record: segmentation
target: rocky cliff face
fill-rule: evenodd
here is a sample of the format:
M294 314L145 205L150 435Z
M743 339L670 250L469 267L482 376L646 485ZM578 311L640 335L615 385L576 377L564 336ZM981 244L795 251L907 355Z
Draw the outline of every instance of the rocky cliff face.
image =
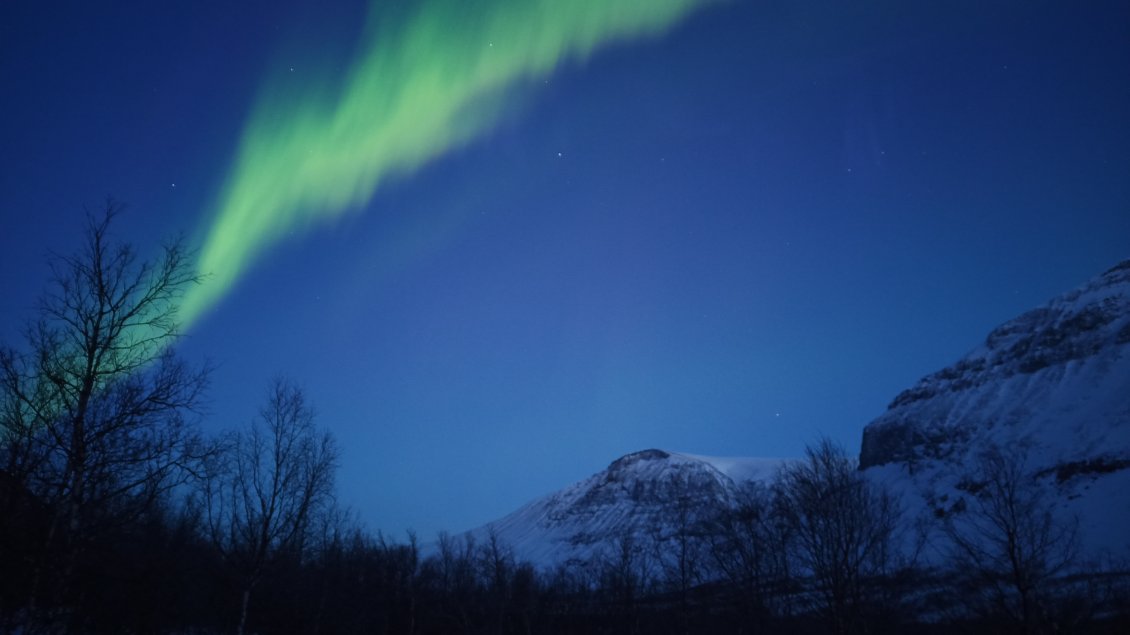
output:
M1129 543L1110 528L1130 521L1130 386L1130 261L1125 261L1077 289L992 330L984 343L954 365L927 376L893 400L887 411L864 429L860 458L861 467L906 491L911 505L923 502L941 515L956 498L954 488L981 452L993 447L1021 451L1027 457L1029 473L1060 492L1065 512L1079 517L1092 544L1107 550L1130 552Z
M585 560L602 551L610 552L621 538L628 537L638 545L649 545L671 539L681 524L688 524L735 504L740 485L748 481L769 479L781 462L773 459L716 459L650 449L626 455L611 463L608 468L569 487L532 502L490 525L470 532L480 543L492 532L520 558L545 565L574 560Z
M989 334L983 345L953 365L926 377L891 401L888 411L864 429L860 460L863 468L895 462L953 458L965 445L997 436L1009 441L1014 437L1064 436L1058 433L1071 430L1072 455L1084 456L1096 451L1128 451L1126 427L1130 426L1130 310L1130 261L1124 262L1084 286L1000 326Z

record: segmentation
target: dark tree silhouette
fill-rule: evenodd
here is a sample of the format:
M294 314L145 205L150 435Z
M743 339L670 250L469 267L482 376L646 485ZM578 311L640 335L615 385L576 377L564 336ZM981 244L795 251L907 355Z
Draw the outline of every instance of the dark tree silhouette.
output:
M797 573L809 575L814 583L819 608L825 613L834 632L844 633L860 631L868 598L868 582L889 572L893 561L892 542L900 514L896 503L892 497L866 480L842 448L826 439L806 448L806 459L788 465L782 470L776 488L776 512L788 527L791 553L798 566Z
M1049 623L1047 608L1053 580L1071 567L1077 552L1077 520L1058 517L1055 511L1056 494L1050 493L1037 477L1026 472L1024 452L990 448L979 457L975 474L965 487L972 494L965 511L951 514L945 519L945 529L951 543L951 560L956 573L989 597L989 612L1005 615L1023 633L1041 632Z
M247 430L232 434L219 452L209 463L206 477L201 482L201 498L209 534L213 543L238 575L241 595L237 633L244 633L251 595L269 567L282 557L301 560L313 519L330 508L338 453L332 435L316 430L313 411L307 404L302 390L285 379L276 379L271 383L266 402Z
M653 544L656 551L655 559L661 569L663 586L675 595L679 618L678 623L681 634L689 632L692 609L691 593L694 587L702 582L705 576L703 551L705 542L703 520L699 517L703 511L694 495L692 483L685 478L671 479L670 484L676 493L676 497L670 527L657 529L653 537Z
M178 336L177 307L187 289L201 280L191 268L190 257L178 240L165 245L156 259L144 262L130 245L115 241L109 230L121 207L110 201L101 216L88 215L81 245L73 255L51 258L52 284L39 301L36 319L25 328L25 350L0 350L0 435L3 441L3 466L14 487L34 497L50 511L35 554L28 584L27 616L33 620L47 585L56 589L53 601L74 609L83 597L75 578L82 574L84 551L98 535L140 516L162 495L184 481L185 469L200 456L202 446L188 415L199 405L207 380L207 368L193 368L175 356L172 347ZM81 611L72 611L71 631L81 628Z
M651 590L653 574L653 559L644 546L637 541L631 530L626 530L613 541L611 553L598 555L596 566L600 574L599 578L603 599L610 604L608 611L614 619L619 631L623 633L632 634L640 632L640 601Z
M741 486L736 507L719 514L711 523L708 531L709 553L715 571L725 583L729 596L729 603L738 615L742 630L765 631L769 618L780 612L778 608L780 592L787 581L786 535L785 528L773 512L773 501L769 488L762 483L750 481Z

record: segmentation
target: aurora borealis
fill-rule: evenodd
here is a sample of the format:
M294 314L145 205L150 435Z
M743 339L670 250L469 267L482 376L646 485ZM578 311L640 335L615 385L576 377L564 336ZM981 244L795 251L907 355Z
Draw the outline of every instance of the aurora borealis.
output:
M383 181L395 175L407 176L429 160L476 137L506 111L504 92L516 82L534 80L569 60L583 60L600 47L617 41L659 33L708 0L609 1L605 0L502 0L487 2L432 0L411 7L408 19L384 21L379 1L372 4L373 16L359 54L337 86L316 93L282 94L266 90L250 117L200 254L199 270L210 278L183 302L182 317L187 326L228 291L258 254L287 232L340 216L366 204Z
M592 474L623 454L649 448L716 456L796 456L820 433L856 450L860 432L902 389L959 358L1002 321L1025 312L1130 256L1130 11L1125 2L861 3L660 0L430 1L313 0L52 2L0 2L0 343L16 342L48 277L44 254L72 251L85 207L97 210L108 194L128 205L114 231L147 255L168 236L184 234L211 278L184 302L182 356L215 365L202 426L215 433L251 420L270 377L283 373L298 382L341 446L340 497L369 526L395 536L412 527L422 539L494 520L525 502Z

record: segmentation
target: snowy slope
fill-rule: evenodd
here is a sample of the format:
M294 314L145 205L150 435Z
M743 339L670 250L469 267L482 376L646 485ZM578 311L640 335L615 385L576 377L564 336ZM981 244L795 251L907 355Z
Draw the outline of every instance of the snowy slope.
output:
M1084 549L1091 557L1106 552L1130 557L1130 268L1128 260L1077 289L996 328L984 343L955 364L928 376L896 397L886 412L865 428L859 461L869 474L899 489L910 512L941 514L952 510L965 493L956 488L980 453L994 446L1027 455L1027 472L1051 493L1058 493L1057 506L1064 518L1079 517Z
M638 545L669 539L682 511L696 519L734 504L739 485L744 482L769 480L781 464L779 459L713 458L652 449L629 454L614 461L607 469L562 490L533 501L500 520L470 532L479 543L486 540L491 531L521 559L547 566L572 560L584 560L601 551L611 549L620 538L630 536Z
M1063 519L1079 518L1085 557L1130 557L1130 380L1130 261L1126 261L1081 287L998 327L983 343L955 364L926 377L894 399L887 412L865 427L859 463L869 477L887 484L901 498L908 521L954 512L968 492L957 486L968 479L978 454L991 447L1025 451L1028 474L1046 488ZM670 540L680 522L693 522L735 504L740 482L770 480L784 461L777 459L715 458L646 449L617 459L607 469L573 485L532 502L492 524L467 533L481 543L492 532L521 559L544 566L613 552L622 536L650 546Z

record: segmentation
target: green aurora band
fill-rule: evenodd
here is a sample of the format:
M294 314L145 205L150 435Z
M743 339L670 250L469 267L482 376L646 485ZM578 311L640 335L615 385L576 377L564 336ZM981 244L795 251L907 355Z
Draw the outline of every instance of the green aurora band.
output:
M363 208L388 177L408 175L431 160L478 137L506 113L505 90L521 82L546 76L565 60L582 61L600 47L618 41L660 34L711 0L435 0L422 3L394 25L373 21L354 61L333 91L310 91L297 99L267 90L258 101L243 132L234 163L223 184L199 256L197 270L208 278L185 296L179 313L187 329L227 293L256 258L284 235Z

